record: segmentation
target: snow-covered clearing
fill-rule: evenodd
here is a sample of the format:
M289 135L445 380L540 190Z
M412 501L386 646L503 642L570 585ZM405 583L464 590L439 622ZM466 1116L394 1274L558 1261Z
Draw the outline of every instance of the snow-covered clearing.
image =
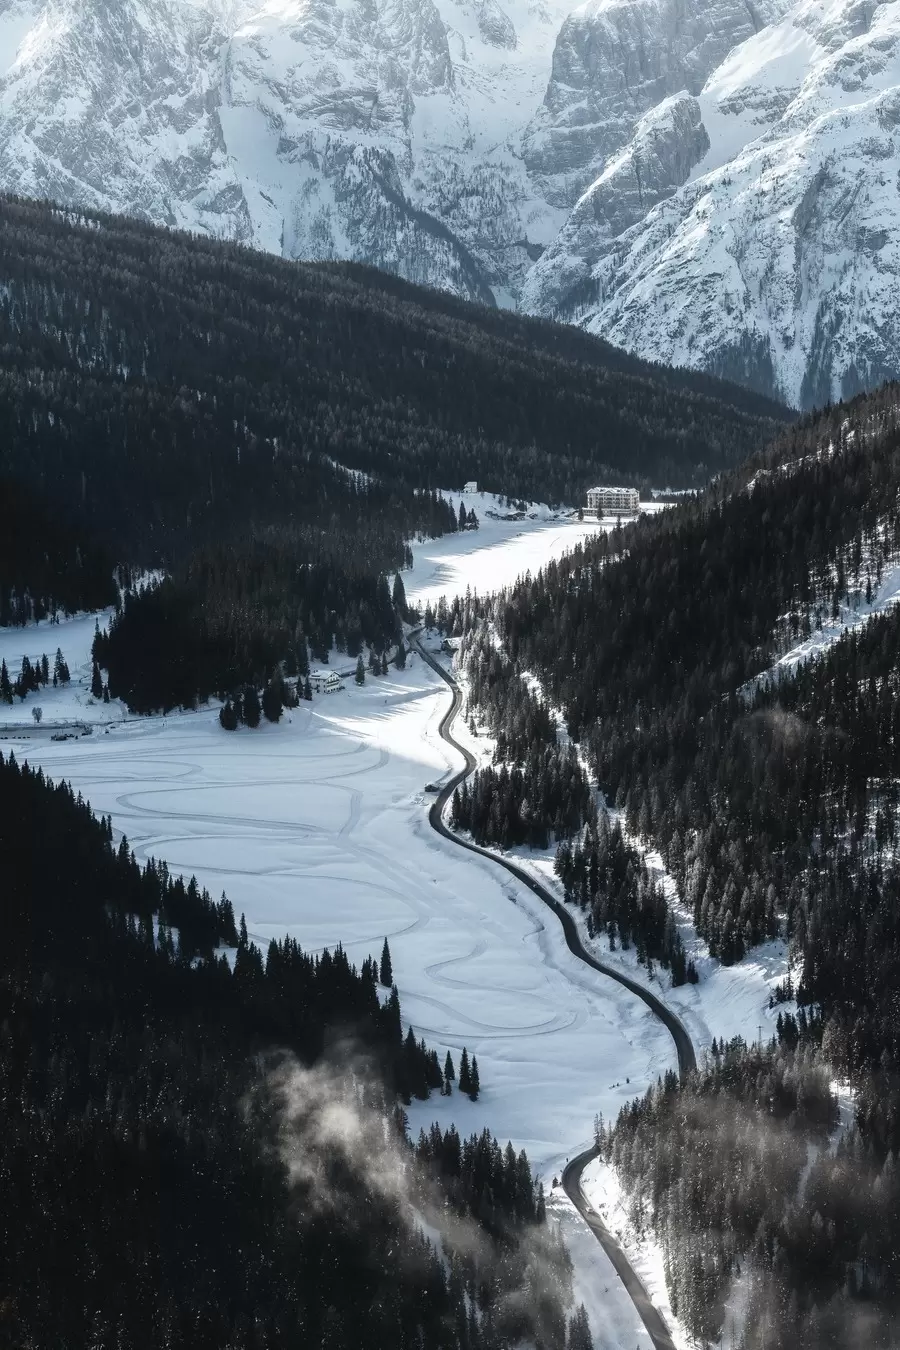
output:
M575 959L566 949L561 929L538 900L492 863L461 851L429 829L425 785L457 765L437 731L449 695L437 676L414 655L405 671L317 698L286 715L281 725L228 733L220 729L215 709L131 719L119 705L91 701L89 691L93 615L61 623L0 632L0 653L15 676L23 655L53 657L60 646L74 678L66 689L45 691L1 713L0 749L39 764L54 778L66 778L127 837L139 858L160 857L217 893L225 890L259 943L289 933L310 951L341 942L356 962L378 951L387 935L405 1017L442 1054L467 1048L478 1057L483 1095L476 1104L456 1094L410 1107L411 1127L454 1120L465 1133L485 1127L527 1152L548 1185L568 1157L588 1144L596 1111L608 1118L676 1062L671 1038L640 1002ZM490 521L480 494L465 501L481 516L481 530L415 546L416 567L405 575L408 598L418 601L474 586L487 591L536 569L598 527L597 523L547 519ZM625 1350L649 1345L631 1303L598 1245L557 1195L550 1206L575 1246L577 1294L589 1304L598 1348ZM55 743L47 723L93 722L93 734ZM31 705L43 706L45 726L33 728Z
M527 504L525 514L505 505L505 499L488 493L444 492L457 511L461 501L469 512L474 509L479 521L479 529L417 544L414 548L414 567L403 574L407 598L422 604L436 604L442 595L449 599L468 590L485 595L509 586L528 572L535 573L551 559L560 557L590 536L614 528L617 519L585 515L581 521L572 510L554 511L542 504ZM660 509L659 503L644 503L641 510L652 511Z

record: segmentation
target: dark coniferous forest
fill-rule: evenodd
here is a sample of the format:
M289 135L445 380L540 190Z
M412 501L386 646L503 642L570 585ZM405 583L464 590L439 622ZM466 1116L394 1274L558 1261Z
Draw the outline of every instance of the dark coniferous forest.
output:
M898 827L897 696L900 621L895 610L854 633L853 623L878 596L886 568L900 560L900 430L895 387L805 420L741 469L665 515L615 530L491 601L470 601L445 615L451 630L476 632L465 643L474 692L495 734L515 724L523 677L537 678L549 705L559 707L591 780L622 813L632 839L660 850L682 908L713 954L729 965L776 933L788 938L798 979L787 979L778 996L799 1003L800 1022L788 1015L787 1036L855 1086L859 1148L871 1158L870 1180L900 1206L894 1161L900 1140L900 1010L895 983L900 963L900 869L895 858ZM663 896L645 883L641 900L637 853L629 864L638 895L638 929L622 930L622 868L630 848L616 829L598 829L589 812L575 831L563 820L546 823L560 844L556 867L569 898L584 909L589 927L634 943L643 960L676 941L676 925ZM874 1269L850 1245L811 1282L798 1264L775 1268L791 1307L783 1343L802 1311L818 1329L809 1345L851 1345L855 1311L872 1311L874 1329L897 1311L897 1266ZM554 771L535 756L546 741L546 716L532 711L531 751L508 736L503 752L522 778L505 818L495 806L489 829L501 843L521 818L520 801L541 802ZM831 626L838 640L825 657L767 673L782 653ZM674 944L667 960L675 982L693 975ZM824 1182L818 1222L844 1203ZM489 622L502 652L488 658L478 632ZM470 808L463 824L482 829ZM896 1233L885 1254L896 1261Z
M13 622L56 601L64 608L106 599L96 566L103 553L126 567L164 568L172 577L165 596L135 598L110 653L112 683L136 710L159 708L264 679L302 638L324 655L333 639L351 651L363 638L381 652L391 645L395 619L383 622L373 592L377 579L409 564L408 539L460 528L460 513L438 493L474 478L486 489L531 499L579 502L588 483L605 473L683 486L740 460L788 416L778 405L706 377L649 366L573 330L494 313L359 267L297 265L244 249L105 216L85 218L44 205L6 198L0 204L0 473L36 496L60 540L45 558L30 559L46 527L0 563L0 605ZM151 673L137 670L133 654L157 642L161 624L168 630ZM15 514L15 499L2 498L0 533ZM205 655L183 651L202 627Z
M4 938L0 967L0 1330L3 1345L122 1347L323 1346L354 1350L361 1345L499 1349L525 1337L539 1346L565 1350L570 1273L565 1251L546 1229L543 1198L525 1158L485 1134L467 1139L437 1126L410 1146L399 1098L454 1088L425 1044L402 1034L397 988L379 998L375 959L355 970L340 949L311 958L289 940L258 949L224 897L218 902L153 861L141 869L128 847L67 788L0 756L0 848L4 864ZM440 1254L421 1234L410 1207L425 1215L452 1212L457 1217ZM336 1101L357 1119L360 1144L356 1152L323 1125ZM380 1182L389 1162L399 1181L390 1195Z

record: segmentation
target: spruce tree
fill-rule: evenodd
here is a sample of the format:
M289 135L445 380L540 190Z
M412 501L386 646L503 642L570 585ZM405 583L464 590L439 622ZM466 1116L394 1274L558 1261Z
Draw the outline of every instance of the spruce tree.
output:
M92 669L91 692L92 697L97 700L102 699L103 693L103 682L99 666L96 660L94 660Z
M406 620L408 617L408 608L403 580L399 572L395 576L392 594L392 601L394 609L401 619Z
M401 637L394 662L395 666L399 671L405 669L407 656L407 652Z
M593 1342L586 1310L583 1304L580 1304L573 1314L569 1322L566 1344L566 1350L593 1350Z
M305 701L312 701L312 688L309 676L307 675L304 682L303 691L303 696Z
M260 702L256 688L251 685L245 689L243 697L243 719L248 727L255 728L259 726L261 718Z
M362 654L360 653L357 659L357 663L355 675L355 681L358 686L361 686L365 684L365 666L364 666Z
M283 707L283 699L282 682L280 676L275 675L267 683L264 690L262 700L262 711L267 720L272 723L277 723L281 718Z
M469 1093L468 1095L473 1102L477 1100L480 1089L479 1070L478 1072L477 1058L473 1054L470 1075Z
M6 663L4 658L0 664L0 700L9 704L13 704L13 693Z
M381 956L379 974L380 983L387 988L391 988L393 984L392 964L389 946L387 939L385 937Z
M445 1061L444 1070L444 1095L451 1096L452 1088L452 1084L456 1076L451 1054L448 1049Z
M467 1049L464 1046L460 1062L458 1085L461 1092L468 1094L471 1088L471 1081L469 1059Z
M235 707L230 698L225 701L219 715L220 724L225 730L232 731L236 730L238 725L238 717Z

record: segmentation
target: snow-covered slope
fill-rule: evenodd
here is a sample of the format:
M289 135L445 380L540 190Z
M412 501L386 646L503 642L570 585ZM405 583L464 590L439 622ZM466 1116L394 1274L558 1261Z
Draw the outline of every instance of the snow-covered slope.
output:
M650 358L720 371L808 405L898 372L899 321L891 299L900 269L898 173L900 169L900 0L710 0L701 7L661 0L463 0L0 0L0 188L232 237L293 258L356 258L465 295L572 320Z
M900 370L900 319L894 299L900 268L900 135L900 5L841 0L801 0L788 12L736 46L710 74L695 100L680 92L658 127L637 121L628 145L584 193L566 225L527 281L526 302L532 309L571 318L642 355L724 373L779 392L792 404L810 406L870 386ZM647 178L639 219L620 207L642 192L642 176ZM619 197L618 219L610 212L610 198Z
M0 188L86 207L126 211L154 221L211 232L293 257L368 260L417 280L490 301L513 302L533 255L552 238L565 216L534 193L520 155L521 132L544 94L556 32L567 9L563 0L360 0L72 0L0 0Z

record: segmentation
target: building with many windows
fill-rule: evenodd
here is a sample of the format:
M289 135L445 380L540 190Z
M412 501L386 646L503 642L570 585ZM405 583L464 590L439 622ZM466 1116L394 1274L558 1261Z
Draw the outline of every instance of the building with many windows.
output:
M320 693L327 693L339 691L343 688L341 676L337 672L333 671L315 671L310 673L310 682L313 692Z
M598 516L628 514L637 514L640 509L640 497L637 489L611 486L598 486L587 490L587 509L592 512L596 512Z

